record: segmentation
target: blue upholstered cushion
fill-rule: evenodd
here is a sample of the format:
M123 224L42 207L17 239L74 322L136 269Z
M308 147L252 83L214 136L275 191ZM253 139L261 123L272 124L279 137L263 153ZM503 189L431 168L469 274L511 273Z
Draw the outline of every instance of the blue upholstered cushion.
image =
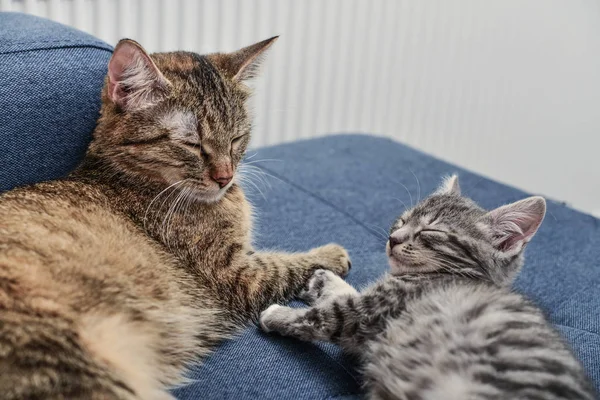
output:
M257 163L275 178L269 178L270 188L260 188L265 194L251 193L258 214L256 244L260 247L302 251L334 240L349 249L354 267L347 278L353 285L362 286L374 280L387 270L384 232L405 207L436 188L442 175L459 172L462 191L488 209L523 198L528 194L448 164L391 140L366 136L344 135L293 143L259 150L252 160L277 159L282 161ZM547 217L540 230L527 249L526 264L515 286L538 303L569 341L600 390L600 224L596 218L575 211L549 200ZM198 381L174 392L182 399L191 399L203 393L219 398L305 399L358 398L358 378L353 365L332 345L302 343L291 339L261 333L253 325L239 337L226 343L191 375Z
M28 183L64 175L78 163L90 139L100 107L100 91L112 50L110 46L95 38L79 31L44 19L17 13L0 13L0 138L1 142L0 169L0 190L7 189L19 184Z
M347 279L359 287L377 278L387 269L384 253L385 230L403 208L432 190L444 173L460 172L463 191L488 208L525 197L525 193L470 173L389 140L365 136L344 135L261 149L252 160L277 159L282 161L258 163L274 178L268 178L271 187L261 187L265 197L250 189L250 196L257 208L256 241L257 247L290 250L305 250L334 240L350 249L354 267ZM110 53L109 46L85 34L45 20L18 14L0 14L0 191L21 184L62 176L83 156L98 113L100 88ZM359 385L355 366L332 345L306 343L261 333L254 327L249 327L239 337L224 344L201 366L192 368L191 377L196 381L173 392L181 399L216 398L251 399L358 399ZM546 221L529 247L526 265L515 287L528 294L541 305L572 345L600 390L600 233L597 219L550 201Z

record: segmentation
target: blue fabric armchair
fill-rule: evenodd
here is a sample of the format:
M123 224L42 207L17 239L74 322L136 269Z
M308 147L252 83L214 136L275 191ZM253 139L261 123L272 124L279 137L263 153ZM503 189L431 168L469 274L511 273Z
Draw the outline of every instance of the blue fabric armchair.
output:
M265 163L260 166L273 177L263 197L248 187L249 196L257 208L256 247L302 251L334 240L349 249L354 267L347 280L354 285L363 286L387 271L384 232L404 207L435 188L443 174L459 172L464 193L489 208L525 197L526 193L479 176L387 139L361 135L339 135L256 150L256 159L279 159L279 163ZM100 90L111 50L110 46L89 35L49 21L21 14L0 12L0 191L19 185L59 177L70 171L82 157L98 116ZM252 399L360 399L360 380L355 365L333 345L302 343L291 339L262 334L255 326L249 326L240 336L223 344L202 364L190 369L191 383L172 392L180 399ZM540 304L571 345L600 391L600 221L550 200L546 220L530 246L525 266L514 288L523 292Z

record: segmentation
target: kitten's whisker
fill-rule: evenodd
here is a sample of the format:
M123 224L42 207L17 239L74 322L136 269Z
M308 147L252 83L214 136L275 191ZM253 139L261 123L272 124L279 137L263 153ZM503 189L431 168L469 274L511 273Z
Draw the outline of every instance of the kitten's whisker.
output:
M386 230L378 226L373 224L366 223L364 224L372 229L377 229L373 232L375 233L380 237L387 241L389 235L388 234Z
M398 181L395 181L404 188L408 194L409 195L411 207L413 207L414 206L413 201L412 195L408 188L405 185Z
M421 197L421 189L420 182L418 178L414 172L409 167L409 170L414 177L416 181L417 185L417 205L420 201Z
M403 212L408 208L405 202L404 202L400 199L396 197L393 197L391 198L398 201L403 205L404 209L402 212Z
M387 239L386 237L382 236L382 234L378 231L370 227L367 227L369 231L379 239L386 241Z
M472 185L471 184L468 188L466 187L464 188L464 192L470 191L476 187L476 186L485 178L481 177Z

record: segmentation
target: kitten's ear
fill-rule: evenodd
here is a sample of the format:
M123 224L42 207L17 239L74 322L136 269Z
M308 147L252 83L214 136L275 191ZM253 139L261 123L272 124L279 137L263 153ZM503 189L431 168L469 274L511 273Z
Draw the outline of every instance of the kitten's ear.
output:
M513 254L518 253L531 239L537 231L541 224L544 218L546 210L546 204L545 199L539 196L533 196L498 208L489 212L487 216L495 238L494 244L499 250Z
M242 81L251 79L257 76L258 70L263 59L267 49L279 38L276 36L271 38L243 48L237 51L230 53L222 53L212 54L208 56L212 63L222 72L228 77L235 81Z
M108 95L113 102L127 110L141 109L160 101L167 93L170 83L163 75L141 45L132 40L123 39L116 45L108 67Z
M438 189L437 188L436 194L453 194L460 195L461 191L458 179L458 175L455 174L450 176L446 177Z

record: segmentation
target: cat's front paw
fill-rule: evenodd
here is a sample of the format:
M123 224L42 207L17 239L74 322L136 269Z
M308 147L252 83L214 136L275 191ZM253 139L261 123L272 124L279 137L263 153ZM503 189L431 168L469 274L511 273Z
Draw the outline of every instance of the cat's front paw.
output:
M331 281L334 279L338 279L340 278L331 271L320 269L315 271L303 290L299 293L298 297L308 304L315 304L327 291Z
M342 246L335 244L327 244L327 245L316 248L309 252L315 256L316 256L316 263L319 267L319 268L331 271L341 276L346 276L352 266L350 258L346 250Z

